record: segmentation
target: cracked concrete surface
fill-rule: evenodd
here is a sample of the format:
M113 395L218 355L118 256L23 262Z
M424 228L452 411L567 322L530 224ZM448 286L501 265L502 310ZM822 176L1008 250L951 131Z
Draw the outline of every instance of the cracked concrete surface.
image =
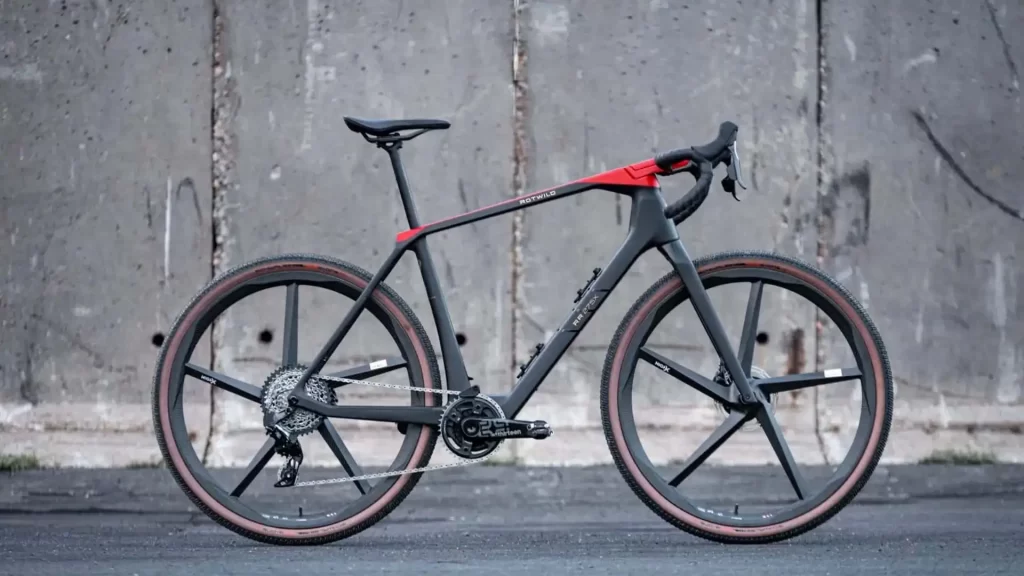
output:
M239 101L235 81L231 73L230 46L226 38L230 24L218 1L214 0L213 5L212 63L211 80L213 97L212 156L212 215L211 278L229 269L230 258L231 228L230 211L231 201L237 188L236 159L236 143L234 131L234 121ZM209 401L208 434L203 445L201 456L203 463L208 462L218 431L218 400L224 393L210 386ZM218 370L224 369L218 362L218 354L224 343L224 327L222 322L215 321L209 338L210 366Z
M120 7L65 3L28 7L23 3L0 3L0 54L0 174L5 184L0 194L0 234L5 244L0 253L0 272L4 275L0 298L0 445L5 453L31 452L72 465L116 462L119 458L151 456L154 445L147 402L157 351L177 313L210 274L210 122L209 55L210 23L203 0L182 0L173 6L144 1ZM205 414L207 391L187 396L188 404Z
M992 0L986 0L986 8L987 8L998 37L1002 45L1004 55L1008 67L1011 73L1013 82L1013 88L1019 92L1020 88L1019 78L1017 66L1012 53L1011 47L1005 37L1003 27L999 21L1006 17L1006 6L997 9Z
M816 0L815 25L816 49L815 53L817 74L815 106L816 182L815 225L817 233L815 263L819 268L823 266L828 256L824 232L833 226L831 214L822 209L822 196L829 182L828 174L824 168L827 158L831 158L831 152L828 146L830 136L823 130L823 121L827 102L826 98L829 73L826 35L827 31L823 23L823 0ZM813 350L815 371L823 370L827 363L823 339L825 327L825 318L820 310L816 310ZM831 464L822 429L822 405L821 390L815 387L812 392L814 409L814 432L822 457L826 464Z
M991 204L1003 212L1018 220L1024 221L1024 212L995 197L981 188L969 175L944 144L938 138L933 131L924 114L917 109L911 112L916 123L921 129L939 156L968 187Z
M529 137L529 90L527 68L527 46L524 34L524 15L528 15L528 3L522 0L513 0L513 41L512 64L513 106L513 157L512 197L527 194L526 184L529 158L527 152ZM520 327L524 319L530 320L521 304L524 296L523 285L523 227L526 211L516 211L512 217L511 274L511 306L510 369L518 375L520 366L526 364L525 351L530 345L520 341ZM510 446L508 451L513 461L517 458L518 446Z
M984 3L944 2L925 12L911 6L870 3L840 9L825 1L824 21L830 69L823 130L829 137L832 156L823 163L827 173L843 179L866 165L871 176L862 188L848 177L846 186L826 187L835 224L821 236L831 253L824 266L859 296L869 293L869 310L887 344L896 384L895 437L887 454L897 458L909 446L953 446L1018 454L1023 441L1018 424L1024 416L1022 401L1024 326L1016 318L1022 317L1021 272L1015 262L1023 241L1021 196L1016 193L1024 150L1019 92L1010 62L1024 49L992 30L1022 22L1024 15L1016 3L991 1ZM863 188L870 199L870 238L862 242L856 229L864 227ZM839 400L823 390L827 402Z

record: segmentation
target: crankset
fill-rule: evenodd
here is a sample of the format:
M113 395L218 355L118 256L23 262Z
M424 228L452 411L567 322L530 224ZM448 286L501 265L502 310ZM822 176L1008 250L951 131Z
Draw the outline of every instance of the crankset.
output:
M455 455L466 460L477 460L487 456L492 452L506 439L517 439L521 438L542 439L549 437L552 432L547 423L542 421L531 422L507 419L499 404L485 395L481 394L477 386L473 386L459 393L459 398L449 404L443 413L439 425L440 436L446 447Z
M499 418L468 418L461 421L462 436L467 439L513 439L517 438L544 439L552 435L552 428L545 421L528 421Z

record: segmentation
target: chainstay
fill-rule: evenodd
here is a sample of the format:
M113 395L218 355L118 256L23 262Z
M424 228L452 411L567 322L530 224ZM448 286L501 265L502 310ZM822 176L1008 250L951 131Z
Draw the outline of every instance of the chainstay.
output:
M340 377L322 375L318 375L314 377L320 380L350 384L362 385L374 387L385 388L407 391L412 391L452 396L458 396L461 392L446 390L391 384L387 383L362 380L358 380Z
M378 479L466 466L483 463L492 457L500 451L500 446L489 454L480 458L469 460L463 459L453 453L445 446L446 450L460 460L452 463L440 464L408 469L326 479L297 482L292 487L317 486ZM318 375L316 378L326 381L407 391L429 393L445 396L459 396L460 392L455 391L408 386L322 375Z

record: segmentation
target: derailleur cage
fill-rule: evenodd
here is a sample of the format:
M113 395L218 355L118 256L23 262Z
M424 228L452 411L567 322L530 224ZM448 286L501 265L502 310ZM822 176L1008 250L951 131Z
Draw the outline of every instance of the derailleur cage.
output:
M278 473L278 481L273 485L279 488L292 487L295 483L304 455L300 444L294 434L286 432L280 427L275 427L269 434L275 441L274 451L286 459Z

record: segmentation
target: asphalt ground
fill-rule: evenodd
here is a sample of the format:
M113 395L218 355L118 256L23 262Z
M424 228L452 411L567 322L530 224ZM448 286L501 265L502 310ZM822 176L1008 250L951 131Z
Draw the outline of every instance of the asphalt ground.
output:
M858 498L838 516L809 533L781 543L750 546L722 545L695 538L665 523L639 502L613 468L525 468L482 466L428 473L407 500L383 522L349 539L320 547L278 547L251 542L217 525L195 510L164 469L124 470L42 470L0 475L0 574L39 575L122 574L126 575L289 574L456 574L488 572L499 574L787 574L1024 574L1024 465L986 466L881 466ZM784 483L777 482L779 469L725 468L710 470L691 489L694 497L725 501L731 491L767 501L783 496Z

